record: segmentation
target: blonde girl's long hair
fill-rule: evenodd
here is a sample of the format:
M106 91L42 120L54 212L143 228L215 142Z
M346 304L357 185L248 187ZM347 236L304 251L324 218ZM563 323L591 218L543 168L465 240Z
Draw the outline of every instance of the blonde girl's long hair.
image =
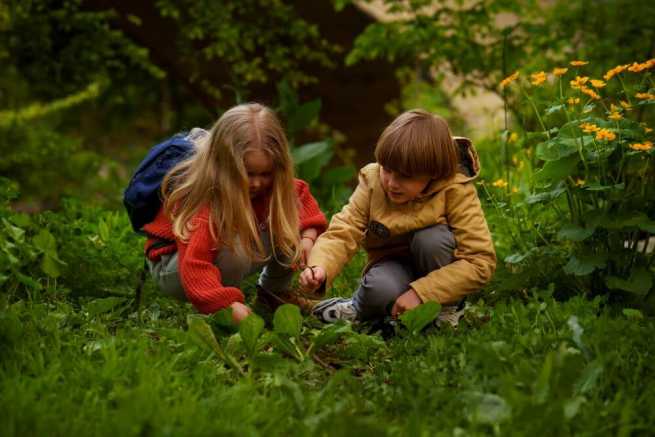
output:
M249 103L236 106L228 110L219 118L205 138L197 142L195 152L168 172L162 183L165 213L172 219L174 235L186 242L193 230L192 217L206 205L210 208L209 221L211 235L218 244L241 252L253 260L261 261L267 258L251 203L247 171L244 164L244 157L248 151L260 150L269 154L273 161L273 177L267 221L273 256L285 264L296 263L300 258L298 202L295 190L293 166L286 136L276 115L270 108L256 103Z

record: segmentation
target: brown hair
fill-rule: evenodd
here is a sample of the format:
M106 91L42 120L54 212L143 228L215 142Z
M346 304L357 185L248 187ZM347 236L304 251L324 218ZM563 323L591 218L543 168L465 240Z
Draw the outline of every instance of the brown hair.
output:
M203 206L208 205L210 210L209 224L212 236L225 246L241 250L252 259L266 258L250 199L248 178L244 163L244 155L251 150L261 150L270 155L274 163L272 187L267 221L274 258L280 252L290 264L300 259L298 202L295 190L293 165L286 136L276 115L270 108L256 103L249 103L236 106L228 110L218 119L206 137L196 143L195 153L188 159L175 166L166 176L162 184L165 212L172 218L174 234L185 241L189 238L192 227L192 218Z
M421 109L414 109L400 114L384 131L379 138L375 151L375 157L378 163L386 168L408 176L421 175L428 175L435 180L448 179L455 175L458 163L458 150L447 123L444 119Z

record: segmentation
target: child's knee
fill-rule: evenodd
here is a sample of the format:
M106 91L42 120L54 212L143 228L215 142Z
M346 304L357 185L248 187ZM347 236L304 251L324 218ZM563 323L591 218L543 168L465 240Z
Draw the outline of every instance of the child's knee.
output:
M421 262L436 263L434 266L424 266L429 270L441 267L453 261L453 256L456 246L456 242L453 234L446 223L442 225L436 225L416 231L411 239L410 250L414 258Z
M376 305L386 305L387 302L394 301L401 294L407 290L412 279L408 271L408 268L397 262L389 261L379 263L371 267L362 278L360 287L358 293L361 302Z

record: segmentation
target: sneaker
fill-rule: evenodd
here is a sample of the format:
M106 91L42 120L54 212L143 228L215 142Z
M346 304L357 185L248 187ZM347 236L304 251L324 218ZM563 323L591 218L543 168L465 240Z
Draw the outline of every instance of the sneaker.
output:
M441 311L439 314L435 323L438 328L444 323L448 323L451 327L456 328L458 325L460 319L464 313L464 309L458 310L458 306L454 305L449 306L442 306Z
M312 309L312 314L324 323L334 323L341 320L353 322L357 319L358 313L353 304L352 299L338 298L330 298L317 303Z

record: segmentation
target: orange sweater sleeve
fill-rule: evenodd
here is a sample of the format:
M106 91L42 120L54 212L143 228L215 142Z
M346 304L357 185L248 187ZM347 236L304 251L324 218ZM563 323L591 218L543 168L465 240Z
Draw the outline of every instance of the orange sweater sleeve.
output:
M221 273L214 263L216 255L216 243L210 234L207 214L199 213L192 221L193 231L187 243L177 240L178 252L178 266L180 278L188 299L199 311L206 314L213 313L230 305L235 302L244 302L244 295L238 288L234 287L223 286L221 282Z
M296 193L299 201L299 217L300 231L310 228L315 228L320 235L327 227L327 219L320 209L316 200L311 193L308 184L300 179L296 179L295 182Z

